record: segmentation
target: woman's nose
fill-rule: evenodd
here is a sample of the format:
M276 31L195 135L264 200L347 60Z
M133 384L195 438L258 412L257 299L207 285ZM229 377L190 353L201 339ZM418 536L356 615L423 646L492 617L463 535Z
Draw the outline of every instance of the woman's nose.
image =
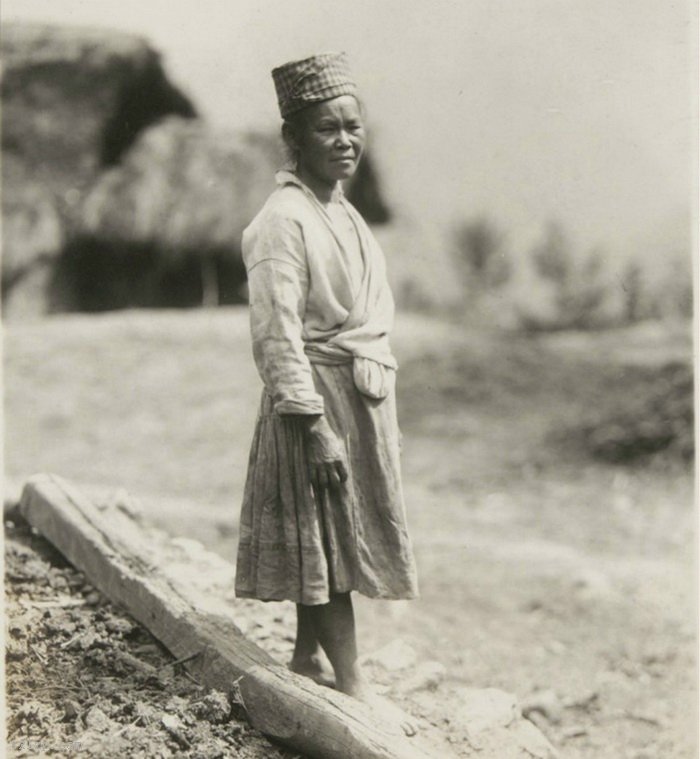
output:
M347 146L352 145L349 138L349 134L345 130L341 130L338 135L335 143L339 146Z

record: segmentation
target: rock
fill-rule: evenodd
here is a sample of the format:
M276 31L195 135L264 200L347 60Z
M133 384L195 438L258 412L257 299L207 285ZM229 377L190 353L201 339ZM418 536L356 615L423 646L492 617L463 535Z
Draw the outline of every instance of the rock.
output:
M170 736L184 749L190 749L190 743L186 736L184 731L185 729L181 721L177 715L173 714L163 714L161 718L161 723Z
M141 722L143 725L147 725L157 720L159 715L159 713L154 707L147 703L142 701L137 701L134 707L134 711L137 716L141 718Z
M135 629L135 625L126 619L112 616L105 621L105 628L111 633L123 636L130 634Z
M203 553L207 553L207 550L200 541L184 537L175 537L171 539L170 544L180 549L186 556L190 560L195 561L199 559Z
M526 718L545 735L548 735L548 731L550 730L550 724L546 717L542 713L538 711L532 711Z
M524 699L521 705L521 709L523 716L529 719L533 714L538 713L542 715L549 723L558 724L561 720L564 706L556 693L552 690L540 690L534 692Z
M161 722L168 731L177 730L183 728L179 718L174 714L163 714L161 718Z
M231 713L231 707L227 695L217 690L211 690L202 700L192 706L192 711L196 716L214 724L226 722L229 718Z
M143 506L140 500L132 495L124 488L121 488L112 493L105 504L105 508L115 508L123 512L137 522L141 522L143 518Z
M528 757L533 757L536 759L557 759L557 753L553 746L543 733L533 724L526 720L519 720L513 727L513 736L518 746L525 751Z
M172 696L168 701L164 707L167 712L180 714L187 710L188 706L187 700L179 696Z
M363 658L363 663L377 664L384 669L390 672L394 672L414 666L417 659L416 651L402 639L395 639L380 649Z
M575 697L570 697L563 700L563 706L568 709L578 709L586 711L593 709L597 704L600 695L598 691L594 690Z
M27 638L27 628L33 626L33 616L26 612L9 620L8 631L13 638Z
M105 732L109 730L113 727L114 723L104 712L99 706L94 705L87 712L84 719L86 727L97 732Z
M220 739L216 738L205 741L203 748L200 743L189 753L190 759L220 759L230 755L227 744Z
M6 640L5 656L7 661L19 661L23 659L27 656L27 645L25 641L17 640L13 640L11 637Z
M447 714L452 723L455 737L459 738L461 732L464 745L468 744L480 759L549 759L557 759L556 751L547 738L532 722L522 718L518 704L515 696L494 688L482 689L463 688L456 691L453 702L459 702L455 714Z
M95 646L100 640L100 636L92 629L88 629L68 644L66 648L70 649L77 647L84 651L88 650Z
M414 672L399 684L399 690L405 693L414 692L420 690L435 690L444 679L446 674L446 669L442 663L435 661L426 661L419 663Z
M64 714L62 721L68 722L74 720L79 714L81 710L80 704L74 700L70 699L66 699L62 705Z
M516 696L494 688L480 689L473 689L465 688L458 691L459 706L456 717L458 722L467 729L470 735L476 736L486 730L498 727L507 727L520 716Z
M68 588L68 583L61 569L53 568L48 572L48 583L50 587L56 590L64 590Z

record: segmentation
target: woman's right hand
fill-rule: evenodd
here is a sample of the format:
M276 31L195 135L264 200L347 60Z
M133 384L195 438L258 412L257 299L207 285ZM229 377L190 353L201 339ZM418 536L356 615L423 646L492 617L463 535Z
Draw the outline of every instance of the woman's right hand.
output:
M324 416L313 416L306 421L306 430L309 472L312 485L318 497L322 497L324 491L329 489L336 490L347 480L348 474L345 450L341 440L333 430Z

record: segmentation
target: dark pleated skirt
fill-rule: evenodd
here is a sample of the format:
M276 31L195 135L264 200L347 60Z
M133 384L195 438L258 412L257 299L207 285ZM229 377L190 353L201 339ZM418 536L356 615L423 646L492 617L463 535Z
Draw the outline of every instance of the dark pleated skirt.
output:
M406 599L417 597L417 580L413 552L407 529L400 473L399 440L394 391L381 401L368 398L354 387L351 364L337 366L313 365L316 390L324 397L326 418L346 447L349 477L339 491L327 494L321 503L314 497L309 478L303 428L298 421L274 414L271 396L263 392L251 450L241 513L236 582L236 595L264 600L286 600L311 605L327 603L331 594L355 590L371 598Z

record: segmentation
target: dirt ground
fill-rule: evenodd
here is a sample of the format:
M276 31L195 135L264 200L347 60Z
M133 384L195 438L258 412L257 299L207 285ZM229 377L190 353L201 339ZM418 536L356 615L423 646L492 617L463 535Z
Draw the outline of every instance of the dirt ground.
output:
M358 621L363 651L393 650L382 667L371 667L376 681L407 708L460 739L454 719L470 688L495 687L516 695L524 709L566 757L574 759L688 759L697 755L693 480L689 465L663 454L623 467L594 461L569 433L595 413L617 408L642 389L648 368L673 360L690 360L691 342L687 330L653 325L595 335L566 334L534 338L498 335L416 317L400 316L394 345L400 361L400 420L405 438L403 458L406 497L421 581L421 599L411 603L381 603L358 599ZM116 314L97 317L64 317L5 331L6 471L16 482L37 471L53 471L84 487L124 487L141 499L150 517L176 534L196 537L231 560L235 554L237 511L259 390L248 347L246 312L234 309L213 312ZM134 673L131 692L114 685L113 697L91 703L72 677L79 717L58 724L53 740L70 738L95 704L129 736L147 727L134 704L149 703ZM212 742L231 729L253 749L256 737L243 722L188 724L186 718L204 695L179 672L161 693L154 709L166 714L168 699L178 696L187 702L175 716L189 729L209 730ZM13 710L9 727L40 737L53 717L36 718ZM33 580L15 582L8 576L7 587L35 602L56 591ZM60 616L83 611L85 630L106 620L92 617L109 606L44 608ZM114 634L114 644L160 667L169 660L165 653L133 653L129 634ZM44 658L64 637L42 638L33 624L27 639ZM159 719L147 724L170 751L185 751ZM11 687L31 704L43 702L32 690L29 668ZM258 634L289 642L291 611L281 604L279 632ZM38 669L41 659L29 648L12 666ZM411 676L432 671L435 676L408 694Z
M6 522L5 531L7 731L8 756L68 756L79 754L103 757L162 757L185 756L202 758L236 756L246 759L281 759L294 755L274 746L249 725L239 705L230 703L227 695L204 688L186 673L147 631L96 591L82 573L73 568L52 546L20 519Z

